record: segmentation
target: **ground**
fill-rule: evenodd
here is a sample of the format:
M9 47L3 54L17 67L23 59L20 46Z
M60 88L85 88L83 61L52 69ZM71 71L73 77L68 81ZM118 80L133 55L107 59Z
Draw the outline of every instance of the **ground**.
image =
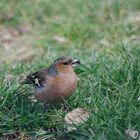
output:
M116 140L131 139L131 137L125 135L125 131L129 128L140 132L140 102L138 99L140 95L140 54L140 1L138 0L81 0L58 0L27 0L29 1L22 0L18 1L14 0L1 0L0 5L0 75L0 137L3 139L63 139L81 139ZM35 101L32 97L32 87L26 86L18 88L23 78L27 74L48 66L57 58L61 56L67 56L80 59L82 64L75 70L79 78L78 86L73 96L66 101L71 109L82 107L90 112L90 117L87 122L78 126L76 131L68 132L66 123L64 121L64 117L68 112L64 109L63 104L51 107L47 112L43 109L43 104Z

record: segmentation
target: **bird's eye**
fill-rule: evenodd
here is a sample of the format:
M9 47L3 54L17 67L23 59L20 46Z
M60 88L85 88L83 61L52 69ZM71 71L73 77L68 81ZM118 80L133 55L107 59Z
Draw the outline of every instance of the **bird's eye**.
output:
M64 62L63 65L68 65L69 63L68 62Z

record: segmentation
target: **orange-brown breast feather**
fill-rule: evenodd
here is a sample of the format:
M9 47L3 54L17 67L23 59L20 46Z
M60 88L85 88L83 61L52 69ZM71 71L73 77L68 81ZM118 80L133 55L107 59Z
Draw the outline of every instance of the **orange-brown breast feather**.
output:
M75 71L71 71L71 72L67 74L61 73L54 77L50 76L47 76L47 83L46 81L47 86L42 88L37 88L35 94L36 98L40 100L44 101L50 104L52 103L56 103L64 100L65 99L66 99L72 95L72 94L76 88L77 84L77 78L75 73L73 72Z

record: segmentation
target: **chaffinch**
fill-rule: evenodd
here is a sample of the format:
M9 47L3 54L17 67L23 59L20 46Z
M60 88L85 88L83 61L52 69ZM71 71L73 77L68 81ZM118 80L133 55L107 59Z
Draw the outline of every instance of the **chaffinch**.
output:
M64 101L64 99L66 99L70 97L73 93L76 88L77 84L77 77L73 69L76 66L80 64L80 61L76 59L67 58L63 58L63 57L55 60L53 64L48 68L44 69L29 75L26 77L25 84L32 84L35 88L34 94L36 99L40 101L46 102L48 104L53 104Z

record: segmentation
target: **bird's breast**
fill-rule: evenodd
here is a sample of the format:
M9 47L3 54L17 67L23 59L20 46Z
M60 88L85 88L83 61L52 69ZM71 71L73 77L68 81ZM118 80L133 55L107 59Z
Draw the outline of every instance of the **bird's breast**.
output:
M60 74L54 77L47 77L46 87L45 85L45 87L36 89L35 95L37 99L50 103L50 104L53 103L59 102L70 97L76 88L77 84L77 77L75 73L70 74L66 74L60 73Z
M62 96L65 98L67 98L72 94L75 89L77 85L77 78L75 74L70 75L68 74L61 74L53 80L50 86L51 87L50 89L50 94L52 91L52 95L53 93L54 95L59 97ZM52 88L55 90L51 90Z

